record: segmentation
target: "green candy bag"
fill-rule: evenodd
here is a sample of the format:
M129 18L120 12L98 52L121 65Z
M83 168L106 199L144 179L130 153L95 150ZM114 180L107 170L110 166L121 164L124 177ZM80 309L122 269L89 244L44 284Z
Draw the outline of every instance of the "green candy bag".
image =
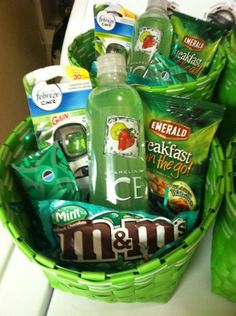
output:
M121 212L88 203L58 200L37 201L35 209L41 221L45 235L49 243L49 253L57 254L61 261L70 265L74 263L79 264L80 269L96 270L100 271L104 269L107 271L113 270L118 271L132 267L160 254L178 244L178 242L192 230L196 221L196 214L192 213L179 214L171 220L154 214L150 214L140 211L133 211Z
M146 142L146 157L150 199L153 205L154 210L161 208L164 216L172 217L181 212L195 211L198 212L201 210L209 148L219 124L221 122L224 112L224 106L202 101L149 93L140 91L144 106L144 123Z
M53 198L76 200L80 200L80 192L74 176L70 168L63 152L57 141L53 145L48 148L33 153L25 157L20 161L13 163L11 166L24 190L25 194L29 199L31 203L34 200L41 200Z
M224 34L222 26L214 23L201 20L175 11L171 16L171 21L174 29L170 58L177 64L186 70L190 74L196 78L203 74L205 74L209 68L218 46Z

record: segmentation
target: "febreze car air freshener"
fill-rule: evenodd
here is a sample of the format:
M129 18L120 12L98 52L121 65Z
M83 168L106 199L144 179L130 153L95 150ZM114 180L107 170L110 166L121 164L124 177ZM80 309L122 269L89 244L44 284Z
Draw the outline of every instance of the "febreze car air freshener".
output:
M86 121L85 110L88 96L92 89L91 84L87 70L77 67L56 65L43 68L34 71L26 75L23 80L33 124L39 149L43 149L51 145L57 141L60 145L77 180L82 191L83 198L85 201L88 191L88 163L86 143Z

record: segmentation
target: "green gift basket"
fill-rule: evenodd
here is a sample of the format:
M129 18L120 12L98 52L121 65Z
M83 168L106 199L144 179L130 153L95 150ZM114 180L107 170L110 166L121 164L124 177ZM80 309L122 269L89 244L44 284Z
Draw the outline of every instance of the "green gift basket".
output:
M142 86L137 87L138 90L143 90L148 91L154 93L163 93L176 96L181 96L188 97L196 99L209 100L212 98L217 81L225 65L226 60L225 53L224 49L220 46L219 47L207 75L199 77L199 78L191 82L167 86L160 86L156 87ZM94 40L94 31L95 30L91 29L86 32L76 37L73 42L69 45L68 50L68 58L71 64L77 66L83 67L90 71L92 64L92 62L96 59L95 55Z
M236 87L236 53L232 49L229 44L225 46L226 60L226 64L224 69L222 72L218 82L215 98L218 103L221 103L227 106L223 121L220 126L218 133L220 140L222 140L222 144L228 144L231 138L236 132L236 126L235 122L236 112L236 95L235 91Z
M25 136L32 132L32 123L30 117L23 121L14 129L0 149L0 218L4 226L8 230L19 249L33 262L40 266L48 279L52 287L71 293L99 300L110 302L166 302L171 298L199 243L202 239L215 219L222 200L224 189L223 167L224 159L223 152L220 144L216 138L212 144L209 158L206 182L204 204L202 211L202 218L199 224L181 243L178 247L166 254L161 259L157 258L150 260L134 269L130 269L122 272L113 273L81 271L76 271L64 268L51 259L40 253L35 245L33 226L30 217L25 208L17 209L12 206L18 202L22 203L24 199L13 178L9 169L9 164L27 154L27 150L24 142Z
M225 162L225 198L215 225L214 230L212 248L212 256L211 260L212 272L212 288L213 292L222 296L227 299L236 303L236 194L235 190L236 186L236 134L231 140L227 147Z
M221 103L236 107L236 96L235 92L236 80L236 55L229 45L228 44L225 48L226 55L227 61L226 60L226 65L223 72L222 73L219 84L219 88L217 91L217 96L218 98Z

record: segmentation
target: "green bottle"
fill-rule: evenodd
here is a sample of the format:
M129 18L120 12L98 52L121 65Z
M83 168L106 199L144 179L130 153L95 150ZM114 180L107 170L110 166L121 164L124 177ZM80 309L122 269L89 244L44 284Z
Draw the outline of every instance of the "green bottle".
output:
M134 31L128 67L129 71L141 76L144 74L147 67L149 63L156 51L168 57L170 53L173 31L172 25L167 15L167 0L149 0L146 11L138 18L134 26Z
M101 205L118 210L147 210L148 205L146 173L145 150L143 123L143 108L141 99L135 89L125 83L126 77L126 65L124 56L113 53L99 56L97 60L98 82L98 86L93 90L89 96L87 111L88 139L89 170L90 190L90 203Z

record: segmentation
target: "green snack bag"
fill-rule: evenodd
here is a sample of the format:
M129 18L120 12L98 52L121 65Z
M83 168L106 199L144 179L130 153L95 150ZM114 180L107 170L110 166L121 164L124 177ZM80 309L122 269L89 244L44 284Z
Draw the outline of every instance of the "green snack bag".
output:
M188 74L186 70L179 66L177 64L167 57L163 55L158 52L156 52L150 62L143 76L145 78L151 80L155 80L162 83L162 85L169 85L180 84L193 81L195 79L190 75Z
M187 213L176 216L172 221L170 219L140 211L134 211L120 212L95 205L81 202L77 202L57 200L51 200L49 201L38 201L36 210L41 220L45 235L49 242L51 249L58 250L62 261L80 263L80 268L89 269L102 269L102 266L109 270L113 269L117 270L121 270L128 267L134 267L137 262L144 261L153 256L155 256L167 246L173 245L191 231L196 221L196 217L194 213Z
M74 176L70 168L63 152L58 143L55 143L48 148L29 155L25 157L20 161L16 162L11 165L19 180L22 185L27 196L29 197L30 201L48 199L52 198L57 199L61 199L80 200L80 191L78 187Z
M163 214L171 217L183 211L199 211L202 205L202 201L209 148L215 133L224 113L224 107L221 105L201 101L144 92L140 92L144 105L144 117L146 144L146 157L150 197L151 201L155 207L157 206L162 208Z
M224 31L220 25L214 23L201 20L175 11L171 16L171 20L174 32L170 57L174 62L186 70L190 74L196 78L207 72L219 44L224 34Z
M186 70L176 64L172 60L158 52L156 52L152 58L144 73L141 77L132 73L129 74L129 83L134 84L138 84L143 85L141 84L152 86L165 86L177 84L181 84L186 82L190 82L194 80L192 76L188 74Z

